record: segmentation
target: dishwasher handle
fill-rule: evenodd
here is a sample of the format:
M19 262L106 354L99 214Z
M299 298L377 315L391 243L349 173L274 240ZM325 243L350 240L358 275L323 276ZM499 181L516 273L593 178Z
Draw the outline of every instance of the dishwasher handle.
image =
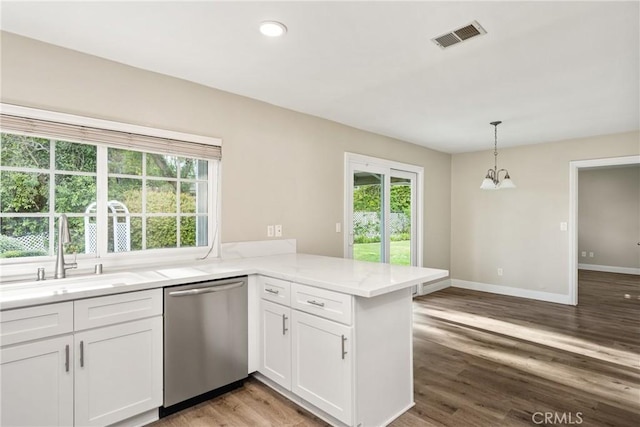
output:
M195 295L214 292L219 292L229 290L243 286L244 282L240 281L222 285L217 285L209 286L201 288L195 288L187 290L169 292L169 296L177 297Z

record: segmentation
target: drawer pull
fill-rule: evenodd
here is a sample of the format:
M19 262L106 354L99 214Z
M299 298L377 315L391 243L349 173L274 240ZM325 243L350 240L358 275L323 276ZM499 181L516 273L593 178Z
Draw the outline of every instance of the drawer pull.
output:
M345 342L347 339L343 334L342 337L342 355L341 355L343 360L345 359L345 355L348 353L345 350Z
M84 367L84 343L82 340L80 343L80 367Z
M307 304L308 303L312 305L320 307L324 307L325 306L324 302L318 302L314 300L307 300Z
M288 318L287 316L283 314L282 317L282 334L285 335L288 328L286 328L286 320L288 320Z
M273 294L279 294L279 290L274 290L269 288L265 288L265 291Z
M69 372L70 353L69 352L70 348L69 345L66 345L65 350L65 371L68 372Z

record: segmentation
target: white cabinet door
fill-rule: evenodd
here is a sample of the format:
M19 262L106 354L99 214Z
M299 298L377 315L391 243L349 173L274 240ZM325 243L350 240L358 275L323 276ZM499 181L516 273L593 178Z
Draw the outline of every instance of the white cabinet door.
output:
M75 424L83 426L100 426L114 423L162 405L162 329L162 317L145 319L87 331L75 334Z
M73 337L68 335L0 349L0 378L1 382L0 403L0 426L73 426Z
M288 390L291 390L291 339L290 322L291 312L290 308L262 300L261 315L261 342L260 349L261 357L260 372L264 375Z
M338 323L294 310L292 314L292 363L292 391L299 396L346 424L352 424L353 402L353 377L352 328Z

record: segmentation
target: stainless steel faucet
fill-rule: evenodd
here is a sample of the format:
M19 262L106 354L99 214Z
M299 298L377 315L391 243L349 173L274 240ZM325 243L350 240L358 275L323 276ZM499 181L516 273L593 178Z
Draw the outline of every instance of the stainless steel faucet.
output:
M62 214L59 219L57 253L54 279L60 279L65 278L67 269L77 268L77 262L65 263L64 256L64 245L70 242L70 233L68 223L68 219L66 215Z

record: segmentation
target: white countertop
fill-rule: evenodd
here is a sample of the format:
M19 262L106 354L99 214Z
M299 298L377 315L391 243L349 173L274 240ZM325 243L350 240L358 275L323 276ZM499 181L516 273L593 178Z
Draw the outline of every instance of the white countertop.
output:
M356 261L349 259L302 254L287 254L227 260L215 259L181 263L169 266L153 267L96 275L71 276L66 279L11 284L0 284L0 309L8 309L142 290L202 281L254 274L258 274L295 282L361 297L373 297L423 283L447 277L448 271L439 269L399 266L379 263Z

